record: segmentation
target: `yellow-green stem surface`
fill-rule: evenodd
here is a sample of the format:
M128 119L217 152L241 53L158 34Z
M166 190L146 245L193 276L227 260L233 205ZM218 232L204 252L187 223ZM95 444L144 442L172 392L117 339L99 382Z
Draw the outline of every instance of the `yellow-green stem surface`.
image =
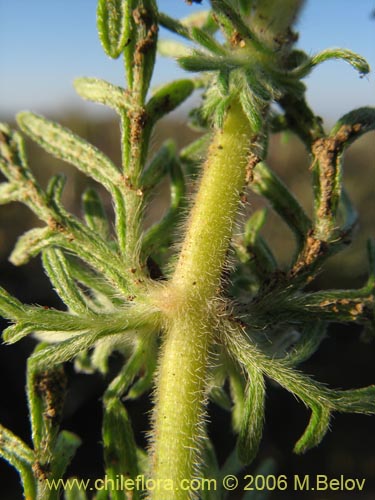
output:
M158 297L160 307L164 312L166 319L165 338L160 362L154 419L152 459L152 478L160 482L150 496L153 500L185 500L190 497L189 492L179 488L192 478L199 470L199 452L204 432L203 420L205 397L205 381L213 324L210 313L212 302L219 292L220 280L240 202L240 194L244 184L252 132L248 121L239 105L234 102L228 112L222 131L217 131L210 148L199 187L187 226L186 234L172 280ZM175 491L168 491L172 484Z

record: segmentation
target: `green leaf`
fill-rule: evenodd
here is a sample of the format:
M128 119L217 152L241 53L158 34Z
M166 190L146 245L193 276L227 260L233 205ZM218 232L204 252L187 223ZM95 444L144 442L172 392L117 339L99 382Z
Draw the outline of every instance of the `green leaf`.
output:
M75 454L78 448L81 444L81 439L73 433L64 430L60 432L57 438L56 443L53 454L54 461L53 468L53 475L57 480L63 477L65 473L67 468Z
M140 352L142 355L142 365L140 371L144 373L132 384L125 399L134 400L139 398L146 392L152 389L154 382L154 376L156 368L157 356L157 349L156 338L152 337L147 343L141 344Z
M310 69L317 65L327 60L334 59L338 59L343 60L347 62L362 75L364 75L370 72L370 68L366 60L361 56L347 49L335 48L330 49L326 49L317 54L311 58L310 65Z
M205 32L212 35L219 29L213 18L211 10L206 11L196 11L180 20L180 23L184 26L190 28L194 27L199 28Z
M367 132L375 130L375 108L367 107L362 107L346 114L338 120L332 129L329 135L338 139L342 144L343 149L347 148L347 147Z
M78 315L52 309L46 309L42 307L28 306L24 306L24 310L22 314L18 312L17 319L27 328L29 333L32 328L35 333L42 333L46 339L49 331L53 343L55 334L61 334L62 338L69 338L64 345L64 341L58 346L52 346L51 350L66 352L64 346L70 346L70 341L77 342L77 345L85 345L84 336L86 335L89 344L101 337L113 334L122 333L126 339L125 331L139 330L150 323L156 328L158 327L158 313L150 309L146 310L141 306L131 306L112 313L106 313L96 314L87 310L84 315ZM7 343L13 343L21 337L16 338L6 338ZM131 335L135 335L134 331Z
M159 40L157 46L158 52L161 56L166 57L175 58L179 58L187 56L191 53L191 49L185 45L181 43L174 40Z
M331 413L330 409L318 404L311 404L312 413L311 416L310 421L302 437L299 439L294 448L294 452L298 454L304 453L310 449L319 445L322 440L329 429Z
M80 352L93 346L97 340L101 337L100 332L96 331L92 333L86 332L82 334L78 334L61 342L58 344L49 346L31 356L30 361L41 367L45 367L63 363L72 359Z
M253 272L261 278L264 278L277 269L277 262L272 252L263 237L259 233L265 222L267 213L266 209L261 210L257 210L246 222L244 234L244 244L247 257L246 264L250 266L253 270Z
M171 163L169 172L171 177L170 192L171 198L170 203L170 207L166 214L161 221L152 226L145 234L143 238L142 251L144 255L148 256L156 249L161 250L170 244L173 231L180 220L182 216L182 210L185 200L185 180L179 162L176 160Z
M127 18L128 41L124 49L124 56L128 86L133 94L136 104L143 106L149 87L154 67L157 43L158 27L157 21L158 17L157 7L155 0L128 0L125 2L128 13Z
M105 186L109 191L113 191L113 185L121 185L121 178L119 172L113 163L102 153L96 148L67 129L38 115L28 112L24 112L17 115L17 121L23 132L36 142L44 149L59 159L63 160L70 163L75 166L84 173Z
M42 258L44 268L55 290L58 295L72 312L84 314L88 311L88 304L83 295L75 283L70 274L66 259L62 251L54 249L47 249L49 250L44 250Z
M21 198L20 193L20 187L16 185L18 184L13 183L3 182L4 183L0 183L0 205L7 204L14 201L18 201Z
M67 256L67 260L69 268L69 271L74 279L86 287L93 290L97 293L111 301L111 300L115 299L116 289L103 279L100 275L96 274L93 270L89 268L82 263L71 257ZM117 298L118 305L123 305L124 303L121 299Z
M23 304L17 299L8 293L4 288L0 287L0 311L2 315L6 318L11 320L15 320L23 315L25 311Z
M242 63L232 57L216 56L210 56L198 51L194 51L192 55L183 56L178 58L177 62L184 70L193 72L212 71L219 71L224 69L229 71L237 68L242 66Z
M190 32L187 26L177 20L176 20L161 12L159 12L158 15L158 20L161 26L162 26L172 32L184 37L185 38L190 40Z
M155 92L147 104L146 108L146 112L150 118L153 124L167 114L175 109L191 95L194 89L194 83L190 80L186 79L182 79L164 85Z
M32 468L35 459L33 451L21 440L10 431L1 425L0 426L0 456L12 465L19 472L23 487L25 498L30 499L30 500L36 498L36 486Z
M263 121L261 113L261 106L257 98L249 91L242 91L239 96L242 108L249 121L249 122L254 133L255 134L260 131L263 125Z
M60 212L62 207L61 204L61 199L66 182L66 176L63 174L56 174L58 175L52 176L48 183L46 191L47 196L47 200L50 205L54 205L55 209Z
M295 343L292 349L286 357L286 360L290 366L295 366L307 360L315 353L326 336L327 326L326 324L320 321L316 321L313 323L305 325L300 338L297 343Z
M258 50L265 51L265 47L261 45L246 23L242 19L230 3L223 0L211 0L211 3L214 13L219 19L220 24L222 25L226 35L229 39L235 30L242 36L242 38L251 40L254 45Z
M8 125L0 123L0 169L8 180L12 181L13 179L17 184L21 180L26 180L30 181L34 184L34 179L28 167L23 138L18 132L12 131Z
M40 462L44 464L49 464L53 459L53 450L56 444L64 403L66 388L66 379L63 367L39 366L34 362L35 357L44 351L44 344L39 344L36 348L32 356L28 359L27 370L27 392L33 443L35 451Z
M227 51L209 34L197 27L192 27L190 31L191 37L194 41L213 54L220 55L225 55Z
M239 457L244 463L248 464L253 461L257 454L263 430L265 395L265 385L262 372L253 365L248 364L247 369L249 378L246 390L244 405L244 411L239 435L238 448Z
M106 81L100 79L94 78L81 77L74 81L74 86L78 94L84 99L105 105L115 110L119 113L126 109L130 109L129 94L124 88L114 85Z
M99 0L97 10L97 25L99 38L106 54L112 58L118 58L125 46L128 40L129 34L127 27L128 25L128 18L130 14L128 7L128 2L125 0Z
M302 247L307 233L311 227L311 222L298 202L293 195L285 185L271 169L264 163L264 162L260 162L255 166L253 181L249 184L252 190L268 199L274 209L285 221L294 233L300 249Z
M170 140L165 141L161 147L152 159L146 169L142 172L141 181L142 190L147 192L153 189L163 178L169 169L169 165L175 156L176 154L176 146L174 142Z
M103 425L103 436L104 454L106 470L106 477L115 480L121 475L127 475L131 478L135 479L139 473L137 454L136 446L131 423L127 412L120 400L116 398L112 398L106 401L104 408ZM116 490L112 490L112 496L113 500L126 500L128 496L126 491ZM141 492L134 489L132 498L135 500L141 498Z
M26 264L28 262L42 251L51 246L58 246L62 244L65 239L55 231L48 227L44 227L42 228L35 228L28 231L19 238L9 258L10 262L14 265L18 266Z
M84 488L81 485L81 479L73 477L69 477L71 478L67 479L69 486L64 492L64 500L87 500L88 498ZM105 500L108 500L108 496L104 496ZM99 496L95 496L95 499L97 500Z
M237 366L231 365L228 371L229 384L230 388L230 392L233 403L232 416L232 422L233 428L235 432L239 433L242 426L243 416L244 412L245 392L245 384L243 374L241 371L240 373Z
M110 240L109 239L110 233L110 227L107 215L101 199L97 191L92 188L88 188L83 194L82 198L84 215L87 225L97 234L106 241Z

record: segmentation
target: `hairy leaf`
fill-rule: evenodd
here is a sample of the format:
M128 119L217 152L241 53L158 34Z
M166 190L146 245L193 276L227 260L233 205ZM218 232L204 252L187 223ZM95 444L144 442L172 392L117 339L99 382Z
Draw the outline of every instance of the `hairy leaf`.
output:
M103 47L107 55L112 58L118 58L125 46L129 37L128 22L128 17L131 15L127 6L128 2L125 0L99 0L97 10L97 25L99 37Z
M96 148L74 134L68 129L37 115L27 112L17 114L17 121L22 130L32 139L36 142L44 149L58 158L70 163L89 176L98 182L103 184L109 191L113 191L113 186L121 183L119 172L113 163L102 153Z
M125 109L130 109L130 104L129 95L125 89L114 85L101 79L81 77L74 81L74 86L78 94L85 99L91 101L108 106L121 113Z

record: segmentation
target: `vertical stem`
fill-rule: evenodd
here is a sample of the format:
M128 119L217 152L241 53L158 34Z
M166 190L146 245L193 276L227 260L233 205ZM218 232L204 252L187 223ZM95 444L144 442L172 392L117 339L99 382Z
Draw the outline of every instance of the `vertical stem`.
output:
M184 500L190 497L189 492L179 488L184 480L189 480L198 472L199 454L202 438L203 415L205 400L205 381L212 327L210 308L220 286L220 278L225 261L239 205L241 190L244 184L248 162L249 144L253 136L249 123L239 104L235 101L229 110L222 130L217 132L211 145L201 181L173 278L159 301L167 319L166 333L161 358L154 416L154 438L152 454L152 477L157 480L167 480L172 482L174 491L169 491L162 486L151 493L152 500Z

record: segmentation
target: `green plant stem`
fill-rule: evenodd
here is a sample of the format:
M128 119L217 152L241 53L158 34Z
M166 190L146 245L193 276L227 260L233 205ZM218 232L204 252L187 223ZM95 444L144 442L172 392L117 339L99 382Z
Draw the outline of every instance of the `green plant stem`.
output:
M213 326L210 309L219 292L221 275L224 265L239 205L241 191L245 181L250 142L253 136L249 123L238 103L234 102L228 112L223 129L217 132L211 145L199 188L188 224L187 230L173 278L159 298L160 306L164 311L167 321L164 343L159 368L159 376L154 417L154 436L152 460L152 477L157 480L172 480L175 489L179 487L182 481L191 479L197 471L199 451L204 433L202 428L205 398L205 377ZM181 500L191 497L187 491L166 491L162 486L151 493L152 500Z

